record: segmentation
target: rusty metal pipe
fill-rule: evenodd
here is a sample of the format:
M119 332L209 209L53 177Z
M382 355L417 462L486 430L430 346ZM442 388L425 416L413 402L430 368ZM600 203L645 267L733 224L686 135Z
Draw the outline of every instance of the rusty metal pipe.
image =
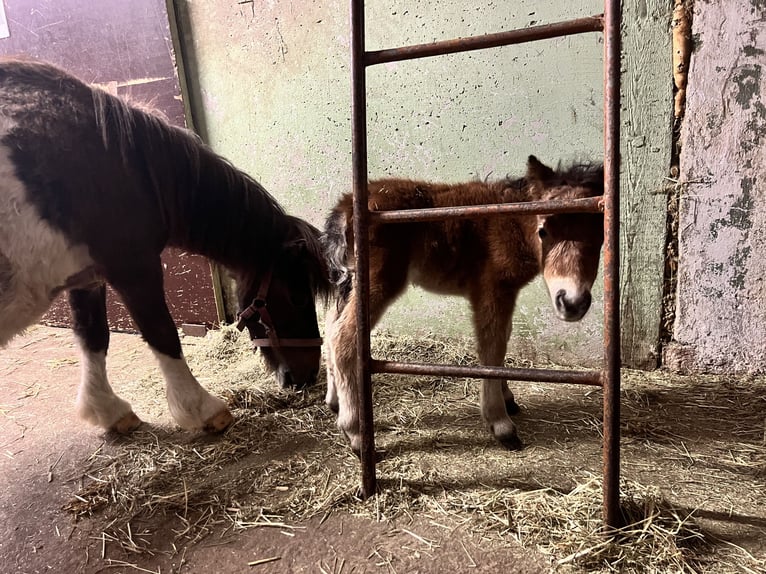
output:
M474 37L464 38L375 51L366 52L366 62L367 66L384 63L456 53L523 43L583 33L599 31L603 30L603 16L598 15L579 19Z
M569 213L597 213L603 211L603 196L568 200L556 200L463 206L399 210L370 211L370 223L395 223L444 220L449 218L468 217L484 217L502 214L546 214Z
M530 369L484 366L464 366L406 362L399 362L373 359L371 364L374 371L380 373L386 373L459 377L494 379L507 379L525 382L539 382L601 386L601 371L586 371L539 369Z
M369 246L368 231L369 227L366 105L366 70L364 62L364 0L352 0L350 8L351 32L352 112L353 214L354 245L357 271L355 284L356 298L357 328L356 338L357 350L356 371L359 406L360 434L362 438L360 457L362 464L362 493L365 498L372 496L376 488L374 431L370 360L369 277Z
M607 529L619 528L623 520L620 509L619 490L620 455L620 367L621 361L620 344L619 273L619 227L620 119L620 59L621 55L620 34L620 0L606 0L605 6L604 59L604 150L605 201L604 284L604 338L603 401L604 414L603 427L603 487L604 521Z

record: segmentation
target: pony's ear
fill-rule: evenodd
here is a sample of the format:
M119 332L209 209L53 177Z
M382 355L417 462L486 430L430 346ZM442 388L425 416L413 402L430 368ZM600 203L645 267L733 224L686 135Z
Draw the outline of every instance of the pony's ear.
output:
M555 174L553 170L538 160L534 155L529 155L527 163L527 179L534 181L544 182L553 178Z

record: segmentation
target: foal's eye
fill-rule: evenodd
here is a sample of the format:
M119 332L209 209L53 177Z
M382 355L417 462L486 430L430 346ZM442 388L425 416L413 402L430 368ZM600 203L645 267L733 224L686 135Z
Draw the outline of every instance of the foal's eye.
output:
M538 235L540 239L545 239L548 235L548 234L547 230L543 227L542 226L538 228Z

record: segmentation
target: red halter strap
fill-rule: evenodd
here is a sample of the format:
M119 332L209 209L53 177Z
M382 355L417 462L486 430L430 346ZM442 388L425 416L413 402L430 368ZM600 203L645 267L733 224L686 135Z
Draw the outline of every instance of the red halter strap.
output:
M277 352L280 347L316 347L322 345L322 337L305 339L293 338L283 339L279 338L273 321L267 307L266 298L272 278L272 269L270 268L263 276L256 296L250 305L238 314L237 330L242 331L246 325L247 320L257 315L259 323L264 327L267 337L251 339L254 348L263 347L273 347Z

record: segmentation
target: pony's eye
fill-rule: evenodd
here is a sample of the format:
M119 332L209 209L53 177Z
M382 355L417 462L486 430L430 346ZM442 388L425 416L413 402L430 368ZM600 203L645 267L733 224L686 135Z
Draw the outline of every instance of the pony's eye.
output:
M540 239L545 239L548 235L548 234L547 230L543 227L542 226L538 228L538 235Z

